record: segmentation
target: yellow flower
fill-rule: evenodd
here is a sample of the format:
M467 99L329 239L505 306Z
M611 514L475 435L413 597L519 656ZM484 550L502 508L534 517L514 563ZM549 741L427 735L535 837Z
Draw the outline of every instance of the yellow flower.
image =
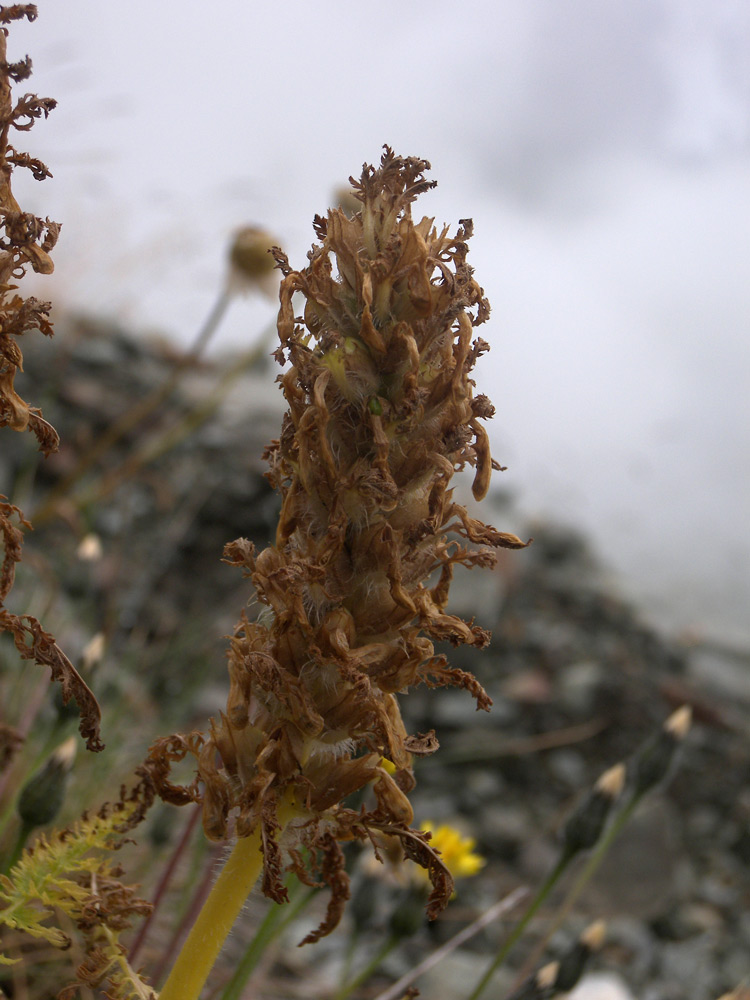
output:
M439 851L445 864L454 878L470 877L475 875L484 867L486 860L480 855L474 852L476 842L473 837L465 837L455 828L447 824L443 824L435 828L431 822L427 821L421 824L420 828L422 832L431 834L430 846Z

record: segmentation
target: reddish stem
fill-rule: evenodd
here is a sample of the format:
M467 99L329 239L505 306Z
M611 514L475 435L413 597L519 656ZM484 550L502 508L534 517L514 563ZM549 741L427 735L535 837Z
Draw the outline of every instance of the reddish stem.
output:
M144 922L131 947L128 957L129 964L133 964L141 948L165 893L170 883L177 865L185 851L201 815L201 805L195 805L180 839L173 852L169 862L163 872L155 892L151 912Z

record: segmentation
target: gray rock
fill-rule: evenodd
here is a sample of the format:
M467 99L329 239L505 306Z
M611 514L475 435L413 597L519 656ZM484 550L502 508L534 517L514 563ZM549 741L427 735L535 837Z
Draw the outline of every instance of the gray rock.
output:
M664 943L659 950L660 975L666 980L681 988L684 996L696 1000L712 996L717 976L717 943L715 934L708 932L684 942Z

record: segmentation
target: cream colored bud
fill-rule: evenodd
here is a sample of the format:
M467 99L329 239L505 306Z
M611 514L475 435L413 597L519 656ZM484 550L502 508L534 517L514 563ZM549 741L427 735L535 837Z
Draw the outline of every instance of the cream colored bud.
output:
M60 769L67 773L71 770L74 762L77 750L77 737L71 736L56 748L51 756L51 760L55 762Z
M76 752L76 737L70 737L65 741L50 755L43 767L27 781L21 791L16 806L18 815L27 830L51 823L59 812L64 800L68 774L72 768Z
M552 986L556 981L560 965L559 961L552 961L538 970L535 977L535 983L538 989L542 991Z
M675 739L679 741L685 738L690 728L692 721L692 708L688 705L684 705L674 712L666 721L664 725L664 730L672 734Z
M667 776L676 753L689 731L692 715L691 707L685 705L673 713L666 721L656 735L643 746L634 763L634 778L635 794L642 795L658 784Z
M90 670L97 666L102 660L105 648L105 638L104 633L98 632L91 638L82 651L81 657L82 665L85 670Z
M624 786L626 775L626 768L623 763L619 763L609 769L600 776L595 785L596 789L612 801L618 799L622 792Z
M597 920L588 926L583 932L580 937L581 943L591 952L599 951L604 943L606 936L606 923L602 920Z
M100 537L94 533L89 533L81 540L76 551L76 555L78 559L84 562L95 562L102 558L103 549Z

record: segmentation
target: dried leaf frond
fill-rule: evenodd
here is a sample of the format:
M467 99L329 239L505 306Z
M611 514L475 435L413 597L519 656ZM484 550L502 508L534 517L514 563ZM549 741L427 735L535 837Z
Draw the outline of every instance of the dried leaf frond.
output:
M60 683L64 705L74 698L78 707L80 718L80 730L89 750L98 751L104 747L100 737L100 710L97 700L78 672L50 633L46 632L38 620L32 616L13 614L4 607L4 603L13 586L16 565L21 561L23 536L22 530L31 527L18 507L6 502L4 497L0 496L0 542L4 551L0 570L0 632L9 631L21 658L50 668L52 680Z
M49 335L52 331L48 316L49 306L32 298L26 301L19 296L10 294L28 265L37 273L48 274L54 271L50 253L57 240L61 228L58 224L22 211L12 193L11 177L14 167L29 168L36 179L41 180L51 175L48 168L38 159L17 150L8 143L10 130L28 131L39 117L47 117L56 104L54 100L27 93L14 102L10 82L26 79L31 73L31 62L28 57L17 63L9 64L6 59L6 28L0 31L0 428L6 426L18 431L29 429L35 434L45 455L58 449L58 438L52 427L43 419L39 410L28 405L14 390L15 373L22 370L22 354L16 338L35 329ZM29 3L0 7L0 23L6 24L24 17L34 21L37 8Z

